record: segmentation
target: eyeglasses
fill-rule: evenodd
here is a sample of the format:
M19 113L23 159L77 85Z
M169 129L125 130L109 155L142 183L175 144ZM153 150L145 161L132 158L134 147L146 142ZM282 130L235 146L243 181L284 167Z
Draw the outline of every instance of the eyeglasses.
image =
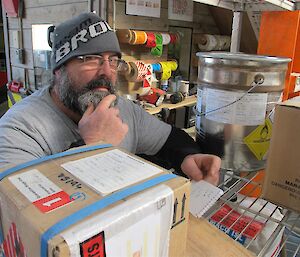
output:
M86 56L81 56L75 57L80 60L81 60L82 64L91 69L97 69L102 68L105 61L108 61L110 66L111 70L116 71L121 71L123 70L125 65L125 61L121 59L120 59L116 56L112 56L107 59L100 55L84 55Z

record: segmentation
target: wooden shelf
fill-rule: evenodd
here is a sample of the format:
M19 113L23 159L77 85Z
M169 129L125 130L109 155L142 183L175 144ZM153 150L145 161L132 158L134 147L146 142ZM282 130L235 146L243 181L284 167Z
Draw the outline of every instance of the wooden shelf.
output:
M196 2L224 8L236 11L266 11L287 10L291 11L295 10L296 6L294 2L295 1L281 0L267 0L263 1L255 0L193 0Z
M160 112L163 108L172 109L174 109L186 106L190 106L196 103L197 101L197 97L195 96L190 96L186 98L181 102L176 104L166 103L164 103L161 105L157 107L150 108L146 108L146 111L151 114L156 114Z

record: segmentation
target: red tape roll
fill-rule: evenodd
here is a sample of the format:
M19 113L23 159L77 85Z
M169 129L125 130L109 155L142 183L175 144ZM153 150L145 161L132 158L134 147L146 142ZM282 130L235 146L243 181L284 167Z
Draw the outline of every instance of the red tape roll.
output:
M154 33L150 32L146 32L147 36L147 38L146 47L147 47L151 48L156 47L156 38Z
M175 44L177 40L177 35L175 34L170 34L170 42L171 44Z

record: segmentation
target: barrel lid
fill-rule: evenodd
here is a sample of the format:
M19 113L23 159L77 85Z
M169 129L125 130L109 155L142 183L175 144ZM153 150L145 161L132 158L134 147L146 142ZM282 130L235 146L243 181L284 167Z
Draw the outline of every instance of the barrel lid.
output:
M220 59L238 61L255 61L260 62L277 63L277 64L290 62L291 60L290 58L282 57L267 56L261 55L256 55L240 53L220 52L197 52L196 55L200 58L207 58Z

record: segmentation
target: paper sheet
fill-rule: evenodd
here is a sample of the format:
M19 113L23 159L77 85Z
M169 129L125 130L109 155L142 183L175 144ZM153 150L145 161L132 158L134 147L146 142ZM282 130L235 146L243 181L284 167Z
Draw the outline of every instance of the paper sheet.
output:
M115 191L143 180L159 173L161 169L116 149L102 153L78 160L65 163L60 165L66 170L103 195L111 193Z
M222 190L215 186L203 180L202 180L198 182L192 181L191 190L190 208L190 212L195 216L199 218L200 217L222 196L224 192Z

